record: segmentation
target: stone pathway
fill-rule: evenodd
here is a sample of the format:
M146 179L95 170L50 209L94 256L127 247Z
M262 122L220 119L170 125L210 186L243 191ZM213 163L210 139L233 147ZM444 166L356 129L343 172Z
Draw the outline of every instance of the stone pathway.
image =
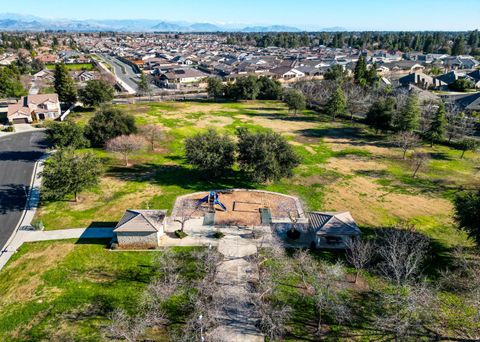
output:
M240 342L259 342L264 341L264 337L255 325L256 319L250 300L251 296L248 289L248 282L256 277L256 272L252 268L252 264L245 259L250 256L256 253L257 247L253 240L249 238L245 238L246 231L231 228L225 231L226 235L218 244L218 250L224 257L224 262L218 267L217 281L220 286L222 293L228 301L220 318L222 325L213 332L213 336L225 341Z

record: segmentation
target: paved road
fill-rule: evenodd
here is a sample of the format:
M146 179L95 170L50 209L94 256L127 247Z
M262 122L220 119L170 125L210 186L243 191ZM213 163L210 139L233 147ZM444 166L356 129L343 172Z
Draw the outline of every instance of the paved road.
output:
M0 247L3 250L5 244L12 234L21 217L26 201L26 196L28 192L35 163L43 154L47 146L45 140L45 136L43 132L28 132L0 137Z
M120 79L137 92L138 90L138 83L140 79L138 75L134 71L132 67L127 64L122 62L116 58L111 56L107 54L101 54L101 57L109 63L114 69L115 73Z

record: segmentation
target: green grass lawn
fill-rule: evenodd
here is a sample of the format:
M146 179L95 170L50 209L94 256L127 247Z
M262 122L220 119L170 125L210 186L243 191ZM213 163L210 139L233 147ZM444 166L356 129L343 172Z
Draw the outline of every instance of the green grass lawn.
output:
M101 341L101 331L106 324L109 313L116 308L122 308L132 314L136 313L140 298L147 285L158 272L153 259L162 252L133 252L111 251L106 248L107 241L89 241L71 241L43 242L24 244L19 251L0 274L1 307L0 316L0 340L5 341L70 340L81 341ZM173 249L182 268L182 276L189 280L198 277L195 260L191 255L195 248L183 247ZM172 303L171 318L177 326L181 325L183 319L181 310L174 310L175 303Z
M83 70L90 71L94 69L94 67L92 63L75 63L73 64L65 64L65 65L68 70L75 71L79 71ZM49 70L54 70L55 68L55 64L48 64L44 67Z
M411 221L419 229L449 245L468 244L466 237L453 227L451 196L460 189L480 185L476 166L479 160L478 155L468 152L464 159L460 159L460 152L446 146L421 147L433 157L428 167L420 172L418 178L412 179L412 166L401 158L401 152L383 136L375 134L364 125L346 120L333 122L327 117L309 110L293 116L282 103L275 101L246 101L232 103L182 102L147 103L117 106L134 116L138 126L154 123L165 127L165 139L155 153L139 153L131 157L132 167L124 168L119 157L98 149L94 151L104 159L107 171L99 186L81 194L79 203L66 201L44 204L38 212L37 219L42 220L47 229L71 228L113 222L119 219L127 208L154 208L171 209L177 196L191 192L225 188L258 188L299 196L310 210L349 210L360 225L367 228L389 225L402 221ZM223 178L207 178L186 164L184 159L183 142L185 138L207 129L212 126L223 133L233 135L237 127L246 127L255 131L272 130L280 133L290 142L301 158L301 164L296 170L293 178L267 184L254 184L245 179L241 172L235 169ZM71 116L78 124L85 125L94 114L94 109L80 109Z

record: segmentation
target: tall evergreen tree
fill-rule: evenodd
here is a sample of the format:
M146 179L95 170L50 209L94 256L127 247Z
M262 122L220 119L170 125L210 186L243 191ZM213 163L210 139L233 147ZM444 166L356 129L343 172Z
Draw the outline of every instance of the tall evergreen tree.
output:
M429 131L428 130L427 135L430 140L431 146L433 147L434 142L443 139L445 135L446 129L446 110L443 101L439 103L439 107L431 123Z
M356 65L354 72L354 79L355 83L356 83L363 86L366 85L366 79L367 69L365 57L361 55Z
M67 68L66 68L65 64L61 63L55 66L54 81L54 86L57 93L60 101L70 105L75 103L77 100L77 90L73 79L70 75Z
M345 95L342 88L338 85L337 87L334 93L333 93L326 106L326 110L329 115L331 115L333 120L335 120L337 116L341 115L345 115L347 111L347 103Z
M420 111L419 103L417 95L411 94L408 98L405 105L401 110L396 117L394 121L394 126L397 131L402 131L411 132L418 128L419 123Z
M461 55L465 53L465 44L463 36L459 35L454 41L454 45L453 43L451 54L455 56Z

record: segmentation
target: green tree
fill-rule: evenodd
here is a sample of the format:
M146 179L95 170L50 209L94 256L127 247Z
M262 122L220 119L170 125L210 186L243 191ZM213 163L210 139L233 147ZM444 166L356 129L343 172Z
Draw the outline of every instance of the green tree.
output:
M469 192L461 193L456 196L454 200L455 212L455 217L458 224L460 228L467 232L467 233L476 243L480 248L480 191L475 192Z
M358 84L364 86L367 84L367 79L366 81L367 75L367 67L365 57L362 55L360 55L359 59L355 67L354 72L354 82Z
M13 67L9 66L9 67L0 68L0 96L5 97L13 97L18 98L22 96L27 94L27 93L20 80L20 76L17 69Z
M443 139L445 135L446 131L446 110L443 101L441 101L438 109L432 121L429 129L427 132L427 137L430 141L432 148L435 141L438 141Z
M93 118L90 119L85 129L85 135L90 141L92 146L97 147L103 147L106 142L118 136L125 135L129 135L137 132L137 128L135 124L135 120L133 116L124 112L120 109L109 107L105 107L98 111Z
M335 120L337 116L346 115L347 111L347 103L345 95L343 89L339 86L338 85L336 89L328 101L326 105L326 112L331 116L333 120Z
M473 83L473 82L468 79L464 78L460 78L460 79L455 80L455 82L450 85L449 86L450 89L454 91L464 92L475 87Z
M140 79L138 85L138 92L141 94L149 94L150 92L150 83L147 76L142 72L140 76Z
M392 128L392 120L394 116L395 112L395 99L391 97L386 98L381 98L374 102L371 107L366 117L366 122L376 130L376 132L381 131L385 132Z
M366 82L369 86L374 87L376 87L378 84L380 79L377 72L377 66L375 62L371 67L371 68L367 70L366 75Z
M258 98L262 100L277 100L281 98L282 94L282 87L279 81L263 76L258 79L259 93Z
M54 79L54 86L57 93L60 101L70 105L75 103L77 100L77 90L74 81L70 75L67 68L66 68L65 64L61 63L55 66Z
M466 152L469 151L475 151L478 149L479 143L476 139L472 138L463 138L458 144L458 149L462 151L462 153L460 159L463 159Z
M255 100L259 94L260 90L259 84L257 81L257 77L253 75L242 77L238 78L232 87L230 94L233 99L240 100Z
M86 106L91 107L95 107L113 100L114 96L114 89L107 81L101 80L92 80L88 81L85 87L79 91L79 98L82 103Z
M85 153L80 153L70 149L61 149L56 152L45 162L45 166L42 175L42 189L41 193L43 198L47 200L61 200L69 195L73 195L76 202L78 199L78 193L89 187L95 186L98 182L99 177L102 172L100 160L91 152Z
M463 55L465 52L465 44L464 39L462 35L459 35L454 41L452 48L451 54L454 56Z
M326 80L330 80L338 82L343 82L347 77L347 73L342 66L337 64L338 65L334 65L328 69L327 70L324 75L324 79Z
M54 146L58 148L70 147L74 149L81 148L88 146L89 142L85 137L83 128L72 121L68 120L64 122L59 122L53 121L47 123L47 136Z
M228 135L221 135L213 129L209 129L207 132L198 134L185 140L185 151L187 162L191 165L204 172L210 177L218 177L225 173L225 171L231 169L235 161L235 144Z
M252 133L246 128L237 128L238 146L238 160L241 170L247 173L254 181L263 182L278 180L284 177L291 177L293 174L293 169L298 166L300 161L292 147L281 135L271 132L266 132Z
M417 95L412 93L408 97L405 105L396 116L394 120L394 128L398 131L404 131L411 132L417 129L419 124L420 110L419 103Z
M225 94L225 88L222 82L219 78L215 77L209 77L207 80L207 88L208 96L213 98L216 99L223 98Z
M288 89L284 91L283 96L283 101L288 107L291 112L293 109L295 116L299 110L301 110L305 109L306 105L306 100L304 94L294 89Z

